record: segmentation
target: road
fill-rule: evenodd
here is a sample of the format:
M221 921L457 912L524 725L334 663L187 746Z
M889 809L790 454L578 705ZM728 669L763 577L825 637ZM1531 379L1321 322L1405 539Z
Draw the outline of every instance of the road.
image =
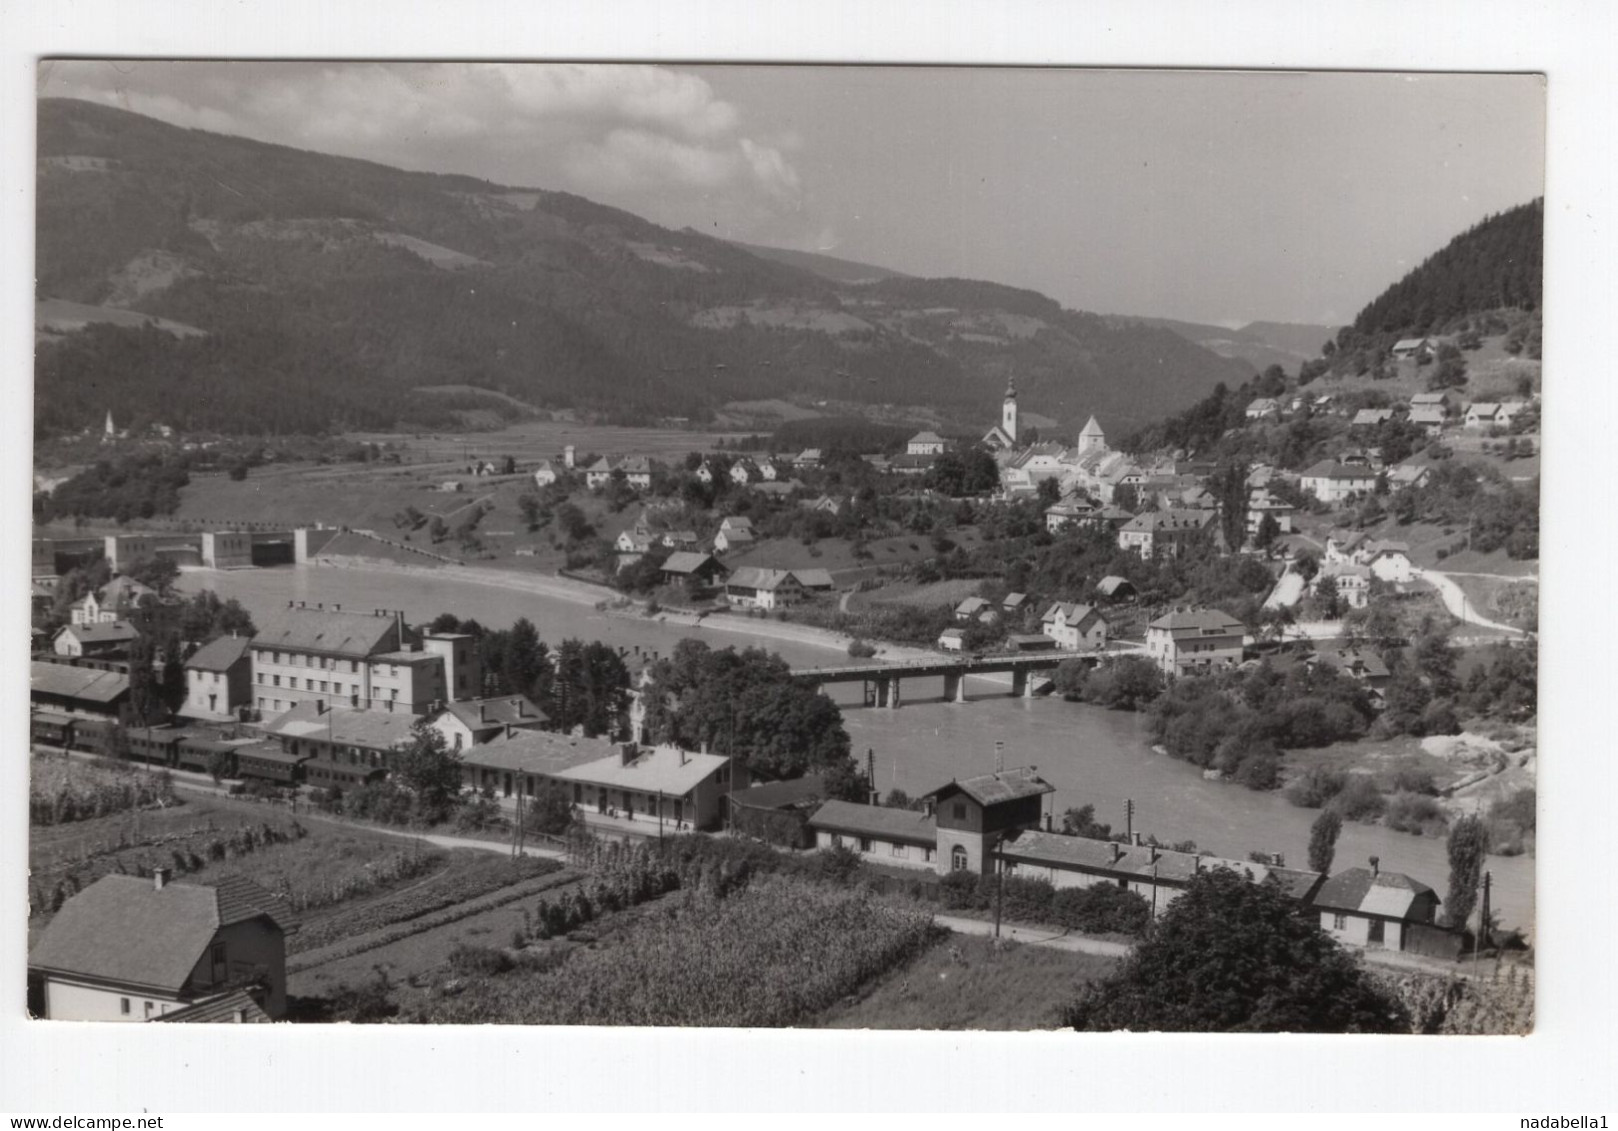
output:
M1434 570L1418 569L1414 571L1416 577L1429 583L1438 591L1447 610L1463 623L1497 630L1519 636L1523 634L1521 629L1484 618L1475 608L1457 583L1445 574Z
M1066 951L1118 958L1126 956L1132 950L1128 945L1116 942L1094 939L1046 928L1021 927L1002 924L1001 936L1011 941ZM988 937L994 935L994 925L992 921L935 914L934 922L956 933Z

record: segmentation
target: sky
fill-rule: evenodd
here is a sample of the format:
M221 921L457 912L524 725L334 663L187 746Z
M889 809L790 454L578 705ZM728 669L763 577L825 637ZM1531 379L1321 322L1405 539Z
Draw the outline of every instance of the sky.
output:
M38 94L101 101L178 124L427 171L468 173L509 185L571 191L667 225L755 243L817 251L922 276L964 276L1037 289L1071 308L1239 325L1256 319L1338 325L1466 226L1544 193L1544 85L1539 76L908 67L685 66L640 64L140 62L124 60L41 63Z

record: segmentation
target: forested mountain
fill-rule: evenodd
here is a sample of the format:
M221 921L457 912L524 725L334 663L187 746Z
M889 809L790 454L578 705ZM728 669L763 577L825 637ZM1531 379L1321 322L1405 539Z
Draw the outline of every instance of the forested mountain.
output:
M1539 312L1542 300L1543 258L1543 199L1538 199L1485 219L1458 236L1370 302L1336 338L1336 352L1381 350L1399 338L1446 332L1460 321L1492 311Z
M1140 316L1111 316L1108 320L1116 324L1142 324L1166 329L1221 356L1246 362L1253 372L1260 372L1275 364L1294 370L1302 362L1318 356L1322 344L1336 332L1334 327L1272 322L1254 322L1237 329L1165 318Z
M1007 379L1015 375L1027 410L1075 422L1093 412L1124 427L1194 402L1220 381L1240 381L1247 369L1170 333L1066 311L1038 294L966 281L890 278L868 285L842 282L689 230L676 232L571 194L505 187L469 177L418 173L179 127L100 105L49 98L38 105L37 298L151 316L203 331L183 339L157 327L40 320L36 372L36 428L42 433L96 426L110 408L122 424L157 419L183 429L279 433L454 424L449 400L416 388L450 385L490 389L546 409L573 407L622 424L675 415L703 419L728 400L793 396L857 403L930 405L961 421L992 421Z
M795 266L838 283L862 283L897 277L911 277L896 270L824 254L736 242L737 246L760 258Z

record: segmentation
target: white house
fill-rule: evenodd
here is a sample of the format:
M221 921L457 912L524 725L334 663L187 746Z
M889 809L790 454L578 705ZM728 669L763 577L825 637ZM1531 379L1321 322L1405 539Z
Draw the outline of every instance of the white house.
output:
M1440 899L1432 889L1404 874L1380 871L1377 859L1373 856L1370 869L1352 868L1331 877L1320 888L1313 901L1322 930L1341 942L1368 948L1383 948L1396 951L1408 949L1413 928L1433 925Z
M1328 460L1318 463L1301 474L1300 488L1325 503L1336 503L1344 501L1357 494L1366 494L1375 490L1377 475L1368 467L1343 464Z
M1499 416L1501 405L1496 402L1475 402L1467 406L1463 421L1463 426L1470 429L1483 429L1501 423Z
M1432 355L1436 350L1436 344L1430 337L1401 339L1391 347L1390 354L1396 359L1407 359Z
M1368 543L1366 547L1366 563L1373 574L1385 582L1406 583L1414 579L1415 569L1409 557L1409 545L1401 541L1381 541Z
M1109 625L1103 614L1093 606L1075 603L1056 602L1042 616L1042 632L1056 641L1059 648L1072 651L1101 649L1107 645Z
M964 650L964 630L959 628L949 628L942 631L937 641L937 646L942 650L959 652Z
M935 433L931 431L921 431L907 441L907 454L925 456L942 454L946 447L946 441Z
M1243 415L1249 420L1278 419L1281 413L1281 406L1279 401L1273 398L1258 398L1248 404Z
M733 572L725 583L725 598L732 606L772 610L783 607L802 599L804 595L804 588L790 571L753 567L742 567Z
M558 474L552 462L548 460L540 460L533 473L533 477L536 487L544 487L552 485L558 480Z

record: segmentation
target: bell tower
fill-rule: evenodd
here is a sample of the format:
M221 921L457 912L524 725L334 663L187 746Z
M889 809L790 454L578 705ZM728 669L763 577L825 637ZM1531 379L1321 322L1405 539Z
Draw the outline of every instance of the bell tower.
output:
M1014 379L1008 379L1008 385L1003 402L1001 427L1014 444L1019 440L1018 421L1018 411Z

